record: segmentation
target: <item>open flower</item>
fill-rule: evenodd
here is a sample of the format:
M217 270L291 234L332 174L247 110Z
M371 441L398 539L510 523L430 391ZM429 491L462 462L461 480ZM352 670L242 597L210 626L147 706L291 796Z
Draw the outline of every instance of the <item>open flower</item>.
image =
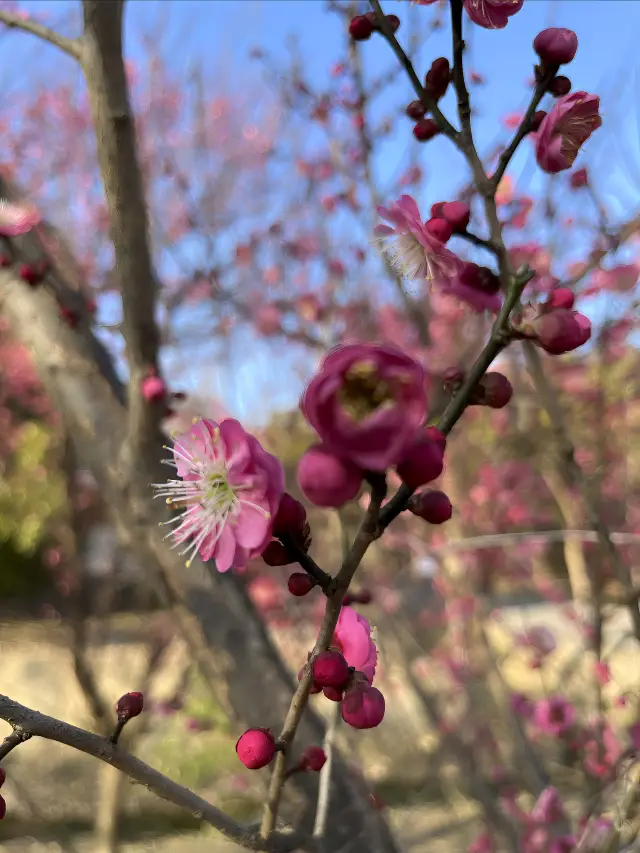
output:
M535 136L536 156L538 164L544 171L553 174L572 167L580 148L595 130L601 126L603 120L599 114L599 97L583 91L578 91L559 98L554 106L543 120Z
M567 700L562 697L551 697L537 702L534 713L534 720L540 730L550 735L558 737L567 731L574 724L576 717L575 707Z
M371 626L367 619L348 606L343 606L337 624L331 646L340 651L349 665L366 676L370 685L373 681L377 662L377 649L374 641L371 636Z
M26 205L15 204L5 200L0 200L0 236L11 237L22 235L29 232L32 228L40 222L40 216L34 209Z
M464 6L471 20L478 25L484 28L493 29L501 29L507 26L509 18L516 13L522 8L524 0L464 0Z
M388 208L380 206L377 210L380 216L392 225L381 224L376 226L375 232L381 240L383 249L393 266L407 279L419 281L425 280L443 288L448 286L451 278L457 274L463 262L429 231L421 219L419 208L414 199L408 195L402 195L398 201L390 204Z
M408 355L391 346L362 343L338 345L325 356L317 373L306 388L300 404L303 415L320 436L327 451L351 462L365 470L382 471L398 462L411 444L427 415L427 404L424 386L425 376L422 366Z
M189 553L188 566L197 552L203 560L214 559L218 571L244 567L248 561L260 555L271 539L274 519L284 492L284 472L281 463L273 456L265 451L255 437L247 433L237 421L228 418L219 424L212 420L202 419L195 422L189 431L177 437L173 446L174 461L166 463L175 467L179 478L153 486L157 491L156 497L165 496L170 507L184 510L166 524L178 523L178 527L169 534L174 540L174 546L191 541L182 554Z

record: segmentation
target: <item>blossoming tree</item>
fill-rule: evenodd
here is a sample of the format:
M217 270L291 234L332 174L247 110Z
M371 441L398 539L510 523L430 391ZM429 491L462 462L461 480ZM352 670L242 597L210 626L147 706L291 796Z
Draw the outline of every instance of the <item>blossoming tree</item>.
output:
M503 373L490 369L497 356L519 347L553 429L563 487L577 489L602 555L617 574L636 638L640 640L640 612L631 574L600 515L589 482L578 462L540 353L556 357L583 347L591 337L591 322L574 308L575 294L527 258L523 263L507 245L497 199L513 155L526 136L534 140L537 165L550 175L571 169L584 143L601 125L598 96L572 88L559 69L572 61L579 46L574 32L551 27L535 36L535 84L529 106L491 171L476 150L464 62L463 27L505 28L524 0L450 0L452 57L435 59L423 83L396 35L401 21L372 0L372 10L352 17L346 26L353 44L383 36L415 90L416 98L406 109L421 143L443 134L468 162L489 236L479 236L468 201L435 202L427 218L409 193L377 207L376 235L410 318L416 321L418 344L406 349L370 340L341 342L327 353L308 383L299 408L317 440L298 460L298 486L311 505L337 510L364 493L362 517L338 570L332 574L310 554L313 533L305 507L285 490L283 465L236 420L200 418L174 437L168 460L162 449L161 425L169 395L158 365L160 338L155 313L159 285L152 258L145 190L122 52L122 4L83 0L83 35L71 40L16 12L0 10L0 21L49 41L79 62L86 81L122 308L129 381L125 394L108 354L93 332L92 307L65 260L62 243L8 174L2 176L0 306L31 353L43 380L68 423L79 454L93 470L140 559L152 566L159 590L183 603L197 619L196 643L210 663L212 649L227 648L234 659L225 675L233 686L233 666L246 675L234 698L247 715L257 701L265 718L242 734L235 747L240 761L249 769L271 768L261 825L247 827L124 751L117 742L124 727L144 710L144 697L135 691L118 700L112 737L106 738L69 726L0 696L0 714L14 729L0 748L1 760L31 736L54 739L111 764L160 795L198 814L238 844L255 850L340 849L353 840L358 849L394 850L394 842L381 816L367 810L361 788L321 740L321 727L308 706L311 693L335 703L345 724L355 729L375 728L385 720L385 699L376 682L377 651L368 620L354 609L358 596L349 590L369 549L409 515L433 526L452 520L454 502L443 490L430 488L450 461L449 435L472 405L500 410L510 405L514 387ZM526 810L504 777L497 798L479 784L473 754L451 730L458 754L475 783L487 828L472 849L554 850L615 849L626 826L590 808L573 819L535 757L524 726L516 722L514 740L534 768L526 791L536 802ZM260 558L270 565L292 565L288 591L300 599L318 588L324 597L323 621L292 696L285 701L287 680L243 588L232 577ZM434 418L429 404L430 366L423 357L431 343L418 307L406 293L432 291L431 312L453 298L490 324L470 366L439 370L442 406ZM621 750L601 715L592 727L576 727L575 707L562 696L552 696L531 705L521 696L512 711L548 735L572 734L571 747L607 773L637 749L637 728L630 734L633 749ZM317 808L292 829L279 829L278 820L285 785L298 783L310 797L314 772L321 772ZM491 267L468 261L447 245L454 237L485 249L495 260ZM265 335L281 328L282 306L262 304L251 316ZM534 630L522 640L540 662L552 651L554 639ZM456 90L457 128L438 105L450 85ZM475 628L479 647L484 639L475 604L467 602L458 615ZM322 306L308 296L297 312L317 319ZM214 578L189 571L197 558L215 569ZM548 92L557 99L548 113L537 108ZM298 240L288 251L303 257L310 243ZM608 675L596 645L598 676L604 681ZM175 470L168 479L158 462L162 457ZM164 503L149 501L149 482ZM472 679L457 671L471 696ZM298 753L300 736L312 743ZM234 612L217 619L225 605ZM178 558L165 539L181 549Z

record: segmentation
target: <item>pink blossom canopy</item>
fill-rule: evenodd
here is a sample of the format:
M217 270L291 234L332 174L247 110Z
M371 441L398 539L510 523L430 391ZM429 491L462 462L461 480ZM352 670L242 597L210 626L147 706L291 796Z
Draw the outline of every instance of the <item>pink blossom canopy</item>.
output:
M272 538L273 521L284 493L284 472L281 463L273 456L265 451L255 437L247 433L238 421L231 419L224 420L219 424L209 419L200 419L175 440L173 453L178 479L155 485L157 496L166 496L168 505L184 510L168 523L180 522L170 534L176 546L190 540L191 544L182 553L190 552L190 559L198 552L203 560L215 559L217 571L224 572L231 568L243 568L248 561L260 555Z

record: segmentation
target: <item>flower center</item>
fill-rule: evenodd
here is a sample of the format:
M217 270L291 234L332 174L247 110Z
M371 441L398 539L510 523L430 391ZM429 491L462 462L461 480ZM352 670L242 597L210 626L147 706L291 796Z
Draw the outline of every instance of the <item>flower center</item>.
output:
M383 406L393 405L394 401L389 384L380 378L374 362L364 360L355 363L350 367L345 376L343 385L339 393L339 398L343 408L350 417L357 421L362 421Z
M203 503L207 508L213 512L220 512L224 513L228 512L233 508L236 501L236 495L224 472L216 471L218 472L207 472L203 478Z

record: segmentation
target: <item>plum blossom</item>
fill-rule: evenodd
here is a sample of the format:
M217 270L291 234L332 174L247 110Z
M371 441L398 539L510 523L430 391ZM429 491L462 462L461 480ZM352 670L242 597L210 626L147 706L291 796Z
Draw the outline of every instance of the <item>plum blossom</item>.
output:
M336 627L331 645L335 649L341 652L349 665L365 676L369 684L373 683L377 662L377 648L371 635L372 629L367 619L348 606L343 606Z
M541 169L552 174L571 168L581 147L596 129L602 125L602 119L599 113L599 97L583 91L577 91L561 97L543 120L536 134L531 134L535 141L537 162Z
M318 371L305 390L300 404L303 415L320 437L326 450L366 470L381 471L397 463L411 444L427 415L427 404L425 392L425 374L421 365L403 352L391 346L354 343L337 346L325 356Z
M570 728L575 721L576 715L575 707L569 701L562 697L558 696L541 700L535 704L534 719L538 727L544 732L553 736L560 736Z
M377 209L380 216L392 225L380 224L375 227L375 234L380 238L383 249L392 264L405 278L416 281L425 280L443 288L447 288L451 278L455 276L462 265L462 261L431 233L421 219L419 208L414 199L408 195L402 195L398 201L391 203L388 208L381 206Z
M464 0L464 6L471 20L478 25L484 28L491 29L502 29L506 26L510 17L518 12L522 8L524 0Z
M12 203L6 200L0 199L0 236L7 237L13 237L25 234L32 230L32 228L40 222L40 215L31 207L24 205Z
M248 561L260 555L271 540L273 524L284 490L284 471L280 461L265 451L255 437L247 433L240 423L232 419L223 420L220 424L208 419L199 419L194 422L189 431L175 438L173 449L174 460L165 462L176 468L177 478L154 486L157 492L156 497L165 496L169 507L184 510L165 524L179 523L168 536L173 538L175 546L191 541L182 554L189 553L188 566L197 552L203 560L215 559L217 571L224 572L231 568L243 568Z

